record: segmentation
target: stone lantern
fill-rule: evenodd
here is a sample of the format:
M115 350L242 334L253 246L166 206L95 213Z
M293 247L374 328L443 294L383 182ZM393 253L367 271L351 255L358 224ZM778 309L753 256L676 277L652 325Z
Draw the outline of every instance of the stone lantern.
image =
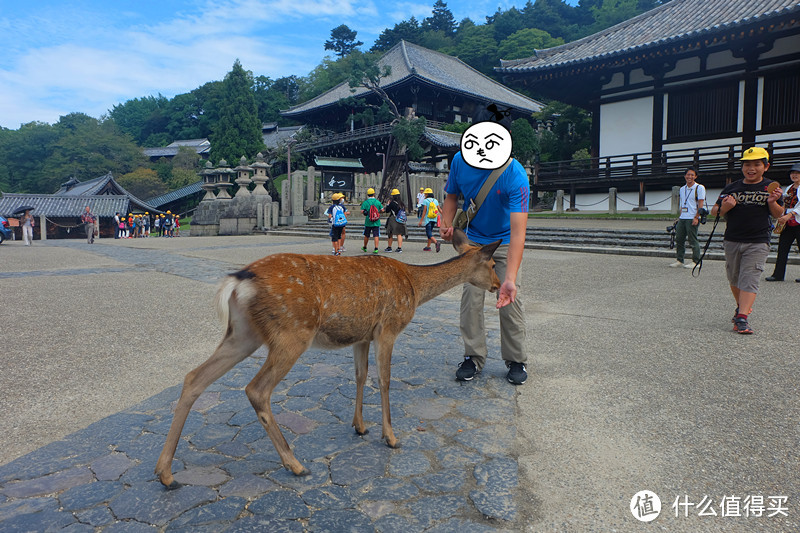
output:
M247 164L246 157L242 156L238 165L234 170L237 175L236 184L240 186L236 193L235 197L245 197L250 196L250 192L248 188L249 184L253 182L250 178L252 170Z
M222 159L218 163L216 171L217 177L217 181L216 185L220 189L216 196L217 200L231 200L232 198L227 190L233 186L232 179L232 174L235 174L235 171L231 169L226 160Z
M269 179L267 172L271 165L265 162L263 154L259 152L256 157L256 161L251 166L255 173L252 178L253 183L255 183L255 187L251 194L257 196L261 196L268 195L268 192L264 186L264 185Z
M203 182L201 188L207 192L201 201L212 201L216 199L216 197L213 191L216 187L217 175L210 161L206 161L204 169L200 172Z

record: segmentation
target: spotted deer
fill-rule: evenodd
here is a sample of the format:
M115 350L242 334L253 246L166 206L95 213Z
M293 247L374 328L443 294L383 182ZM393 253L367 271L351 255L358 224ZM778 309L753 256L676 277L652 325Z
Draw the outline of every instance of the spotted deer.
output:
M391 448L397 447L398 441L392 430L389 405L390 363L395 340L412 319L417 307L455 286L466 282L493 292L501 288L492 257L500 242L478 247L469 244L465 234L457 230L452 241L459 255L439 264L424 266L409 265L384 256L364 256L348 257L281 254L267 256L224 278L215 299L220 319L227 327L224 337L210 358L186 375L167 438L155 469L162 484L169 488L179 487L170 469L184 424L193 404L207 387L264 344L268 349L267 360L244 390L286 468L296 475L305 475L310 472L296 459L278 426L271 410L270 399L274 389L308 347L334 349L353 345L357 391L353 425L357 434L364 435L367 431L362 415L363 392L367 376L369 344L375 342L382 412L382 437Z

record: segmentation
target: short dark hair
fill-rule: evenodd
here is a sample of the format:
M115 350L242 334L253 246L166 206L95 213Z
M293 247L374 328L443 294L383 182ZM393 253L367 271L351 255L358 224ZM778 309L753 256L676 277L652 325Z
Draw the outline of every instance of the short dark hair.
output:
M695 175L697 175L699 174L697 168L697 167L692 165L687 168L686 168L685 172L692 171L693 171Z

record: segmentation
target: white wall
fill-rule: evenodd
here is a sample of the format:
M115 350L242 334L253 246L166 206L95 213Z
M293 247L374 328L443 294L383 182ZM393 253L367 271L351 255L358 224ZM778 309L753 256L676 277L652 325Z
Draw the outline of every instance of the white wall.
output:
M599 148L600 157L624 154L647 152L651 152L652 148L653 106L653 96L624 101L605 104L600 105L600 122L601 126Z

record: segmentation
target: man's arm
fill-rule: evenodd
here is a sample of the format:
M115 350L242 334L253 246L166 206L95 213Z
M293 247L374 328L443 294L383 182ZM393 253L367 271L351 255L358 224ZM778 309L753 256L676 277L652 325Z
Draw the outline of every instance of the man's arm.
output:
M510 218L510 237L505 278L502 282L499 292L498 301L496 306L498 309L507 305L515 300L517 291L516 282L518 272L521 264L524 248L527 224L527 213L522 212L520 213L511 213Z
M452 224L458 207L458 195L454 194L447 194L444 201L442 208L441 224L440 229L440 234L443 239L448 242L452 240L453 230Z

